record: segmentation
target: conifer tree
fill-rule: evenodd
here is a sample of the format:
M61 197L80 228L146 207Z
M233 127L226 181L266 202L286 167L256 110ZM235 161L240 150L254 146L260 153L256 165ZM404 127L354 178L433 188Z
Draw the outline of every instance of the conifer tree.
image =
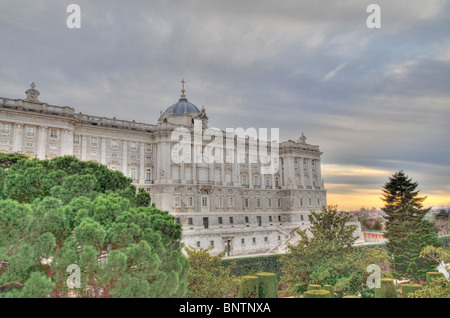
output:
M388 182L383 187L383 197L381 198L385 203L383 210L386 214L386 237L388 240L387 247L390 255L393 255L395 262L396 272L400 277L404 277L418 279L424 278L427 271L431 270L436 264L432 262L420 258L420 251L428 245L438 246L437 235L433 225L424 218L431 208L424 208L423 203L426 197L420 197L417 189L418 183L413 181L402 170L395 173L390 177Z

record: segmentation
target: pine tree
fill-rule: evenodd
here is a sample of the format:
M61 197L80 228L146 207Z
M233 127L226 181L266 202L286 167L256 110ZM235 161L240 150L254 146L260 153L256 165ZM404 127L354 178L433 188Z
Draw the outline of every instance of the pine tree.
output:
M420 253L422 249L428 245L438 246L437 235L433 225L423 218L432 208L424 208L423 203L426 197L419 197L418 183L413 181L401 170L390 177L388 182L383 187L383 198L381 198L385 203L383 210L386 214L386 238L389 240L387 246L389 253L394 256L396 271L400 276L416 279L424 278L427 271L431 270L435 264L420 258Z

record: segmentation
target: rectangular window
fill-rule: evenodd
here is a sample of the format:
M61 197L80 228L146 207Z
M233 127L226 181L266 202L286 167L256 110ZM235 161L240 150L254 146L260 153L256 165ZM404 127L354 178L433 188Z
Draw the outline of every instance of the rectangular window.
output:
M58 136L58 131L55 129L50 129L50 138L57 138Z
M272 206L272 199L268 199L268 207L271 208Z
M176 224L180 224L180 218L175 218L175 222Z
M244 207L247 208L249 207L249 199L245 198L247 199L244 199Z
M212 241L214 240L210 241L210 246L214 247L214 241Z
M320 199L317 199L317 206L320 206Z
M262 217L261 216L257 216L257 220L258 226L262 226Z
M272 222L272 216L269 216L269 222Z
M223 205L223 199L224 198L220 197L218 199L218 207L222 207Z
M229 198L229 206L232 207L233 207L233 198Z
M241 244L245 244L245 239L243 237L241 240Z
M147 169L145 173L145 181L151 181L151 170L149 169Z
M257 199L257 208L260 208L261 207L260 200L261 199Z
M196 244L199 249L201 245L200 241L197 241L197 244Z
M193 225L193 218L188 218L188 225Z
M180 207L180 198L181 197L177 196L175 198L175 207Z
M249 217L246 216L245 218L245 222L248 223L249 223Z
M206 197L202 197L202 207L207 207L208 205L208 198Z
M309 199L309 206L312 206L312 201L313 200Z
M73 138L73 143L75 144L79 144L80 142L80 136L78 135L74 135Z
M277 202L278 204L278 208L281 208L281 199L276 200L279 202Z
M9 134L10 129L9 128L9 124L3 124L2 122L1 126L1 130L0 130L2 134Z
M132 151L136 151L137 149L137 143L135 142L131 142L130 144L130 148Z
M303 199L300 199L300 206L303 206Z
M252 239L253 243L256 243L256 238L254 238Z
M232 224L234 223L234 221L233 217L229 217L229 223Z
M145 145L146 152L152 152L152 145L150 144L146 144L146 147Z
M136 168L131 168L130 172L130 176L133 181L136 181Z
M91 137L91 147L96 147L98 146L98 142L96 137Z
M247 178L246 177L242 177L242 186L246 186L247 184Z
M203 224L205 229L208 229L209 227L209 219L206 217L204 217L203 220Z
M303 220L304 222L304 216L302 215L300 217L302 222Z
M35 129L36 128L32 127L27 126L26 129L26 136L29 137L34 137L35 135Z
M117 149L118 147L118 141L116 140L111 140L111 148L113 149Z
M193 207L193 197L189 197L188 201L188 205L189 207Z
M222 217L218 217L218 224L223 224L223 220Z
M281 216L278 216L278 221L281 222Z

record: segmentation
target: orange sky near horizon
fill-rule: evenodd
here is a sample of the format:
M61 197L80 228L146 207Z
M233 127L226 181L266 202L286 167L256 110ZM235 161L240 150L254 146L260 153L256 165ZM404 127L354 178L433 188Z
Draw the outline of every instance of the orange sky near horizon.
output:
M347 211L358 210L362 207L370 208L374 207L380 209L385 205L381 199L382 195L382 186L388 179L392 172L385 170L360 166L350 166L330 164L322 164L322 175L325 180L325 188L327 191L327 204L337 204L339 210L345 210ZM419 196L428 196L424 202L424 207L439 208L445 206L450 206L450 195L444 192L436 193L427 193L424 191L420 191ZM334 180L346 179L347 180L354 178L355 181L362 178L373 182L373 185L369 183L360 185L347 183L326 183L327 178L331 178Z

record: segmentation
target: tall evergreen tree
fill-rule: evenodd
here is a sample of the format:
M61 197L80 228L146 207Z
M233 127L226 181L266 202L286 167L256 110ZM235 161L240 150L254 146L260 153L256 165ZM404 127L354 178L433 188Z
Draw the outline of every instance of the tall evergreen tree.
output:
M420 197L417 188L419 183L413 182L402 170L395 173L390 177L388 182L383 187L383 195L382 199L385 203L383 210L386 214L386 237L388 240L387 247L390 254L394 256L396 272L399 276L416 279L420 279L425 277L426 272L431 270L436 265L429 261L420 258L420 251L428 245L439 246L437 235L433 225L423 218L432 208L423 208L423 202L428 197Z

